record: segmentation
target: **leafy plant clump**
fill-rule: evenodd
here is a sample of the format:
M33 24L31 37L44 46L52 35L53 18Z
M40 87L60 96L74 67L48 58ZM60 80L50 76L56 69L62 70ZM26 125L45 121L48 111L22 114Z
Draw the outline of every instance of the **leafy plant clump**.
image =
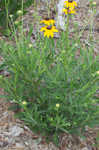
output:
M30 44L30 39L32 32L31 28L27 37L23 36L24 33L22 31L22 36L20 35L19 39L15 36L15 45L8 44L1 40L0 43L0 48L1 54L4 59L4 64L7 70L10 74L8 78L0 75L0 86L4 88L6 95L7 99L13 102L19 106L19 111L18 115L30 128L47 136L50 135L58 135L63 132L70 133L75 133L83 131L86 125L90 126L95 125L99 123L99 106L97 105L99 102L98 98L95 95L99 87L99 54L94 59L94 47L91 40L90 46L83 45L80 40L79 33L76 33L73 38L69 38L69 22L67 22L67 28L66 32L61 32L59 39L51 38L46 38L50 36L50 31L53 35L52 25L49 29L47 26L43 32L47 32L45 37L42 37L40 33L37 34L37 38L35 41L35 45ZM78 50L80 53L79 57L77 57ZM69 21L69 16L66 20Z
M9 18L10 20L9 16L10 14L14 16L13 18L14 22L18 16L17 15L17 11L21 9L22 8L22 4L23 2L23 7L26 8L33 4L34 2L34 0L24 0L26 1L20 0L0 0L0 26L1 26L5 29L7 29L9 26ZM25 12L26 11L22 12L25 13Z
M99 76L96 72L98 69L99 61L98 63L97 59L93 60L93 53L91 48L88 48L85 50L79 45L81 56L77 59L75 58L78 47L72 38L71 43L68 48L66 48L67 44L63 41L65 40L65 35L61 35L59 42L58 40L55 47L54 43L55 41L51 39L45 39L36 42L37 46L36 48L29 48L27 38L22 41L18 41L18 46L16 43L16 47L2 43L1 42L2 48L2 55L5 61L4 62L7 67L7 69L10 74L9 78L2 77L1 84L6 91L8 100L13 101L20 106L24 110L20 114L21 119L25 121L32 129L36 128L38 131L42 132L49 134L63 132L70 132L68 133L77 132L78 129L84 129L85 125L90 125L94 123L98 122L99 110L99 106L97 106L97 100L94 95L99 85ZM56 46L58 52L56 52Z

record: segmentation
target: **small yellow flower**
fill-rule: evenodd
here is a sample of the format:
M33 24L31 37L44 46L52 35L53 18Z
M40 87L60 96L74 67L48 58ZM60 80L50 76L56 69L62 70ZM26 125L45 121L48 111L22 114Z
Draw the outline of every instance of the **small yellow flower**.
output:
M60 106L60 104L57 103L56 106L58 109Z
M78 4L74 1L72 0L68 1L70 0L66 0L64 3L64 5L65 7L70 9L70 10L74 9L77 5Z
M62 10L66 15L69 14L76 14L76 11L74 9L70 10L70 9L63 8L63 10Z
M27 105L27 102L25 101L22 102L23 105Z
M56 26L47 26L43 27L39 30L42 32L44 32L44 37L47 36L48 38L51 37L53 38L54 34L54 32L58 32L58 30L54 27Z
M40 23L44 23L44 24L49 26L50 25L54 25L55 24L55 20L46 18L45 20L40 21Z
M99 71L95 72L99 75Z

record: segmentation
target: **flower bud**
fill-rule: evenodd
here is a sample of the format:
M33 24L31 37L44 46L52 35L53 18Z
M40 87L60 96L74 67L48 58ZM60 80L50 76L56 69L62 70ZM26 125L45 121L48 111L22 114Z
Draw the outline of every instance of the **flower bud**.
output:
M0 75L0 79L4 78L2 77L4 76Z
M92 5L95 6L96 6L96 2L93 2Z
M31 48L33 47L32 44L29 44L28 47Z
M27 102L25 101L22 102L23 105L27 105Z
M60 104L57 103L56 106L58 109L60 106Z
M17 13L18 16L21 16L23 14L22 10L18 10Z
M15 21L14 24L17 25L19 24L19 21Z
M98 71L95 73L99 75L99 71Z
M14 16L11 14L8 16L11 18Z
M28 51L25 53L30 54L31 54L31 51Z

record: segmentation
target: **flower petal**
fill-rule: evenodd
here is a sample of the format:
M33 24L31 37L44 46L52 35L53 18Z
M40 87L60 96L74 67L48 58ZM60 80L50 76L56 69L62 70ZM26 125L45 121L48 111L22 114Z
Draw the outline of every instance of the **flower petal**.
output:
M40 30L41 32L46 30L47 27L42 27Z
M44 38L47 34L47 32L44 32Z

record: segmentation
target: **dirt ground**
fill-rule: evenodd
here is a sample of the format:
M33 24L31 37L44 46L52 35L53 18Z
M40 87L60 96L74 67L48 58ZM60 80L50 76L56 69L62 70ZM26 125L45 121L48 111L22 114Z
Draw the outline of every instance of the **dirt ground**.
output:
M99 139L99 128L97 127L93 129L86 127L86 134L85 132L86 139L84 139L80 137L74 137L70 135L65 134L60 136L60 146L59 148L55 147L55 145L51 143L47 144L45 141L44 137L39 136L41 135L36 135L26 126L25 126L23 122L18 119L15 119L14 114L14 112L8 111L8 107L11 105L8 101L7 103L3 98L0 98L0 150L99 150L99 142L97 142L97 136ZM32 22L35 24L33 31L33 36L35 36L36 32L36 28L39 24L39 20L45 16L47 15L47 11L46 3L42 0L41 1L37 6L37 10L32 6L29 8L27 14L23 17L24 23L24 28L27 30L29 26ZM78 21L80 29L81 27L82 29L85 20L90 16L90 12L88 12L88 8L89 8L88 4L88 0L80 0L79 5L78 11L78 15L75 17L75 21ZM94 32L93 32L95 44L95 50L94 48L95 53L99 53L99 19L99 0L95 0L96 4L96 14L94 20ZM86 41L85 45L87 42L86 35L88 35L88 29L86 29L82 37L82 41ZM2 88L0 88L0 94L4 94L4 92ZM34 41L34 37L31 37L32 42ZM0 62L2 62L2 58L0 56ZM40 18L37 17L39 14ZM50 8L53 9L53 7Z

